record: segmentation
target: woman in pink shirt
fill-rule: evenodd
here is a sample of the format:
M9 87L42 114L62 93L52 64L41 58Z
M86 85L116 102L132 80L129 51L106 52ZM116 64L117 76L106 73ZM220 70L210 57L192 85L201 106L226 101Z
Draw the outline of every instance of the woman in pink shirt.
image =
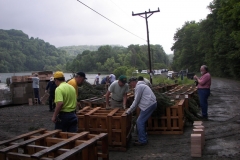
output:
M206 65L202 65L200 69L200 71L202 76L200 78L195 75L194 78L197 81L198 85L197 84L199 98L200 102L200 106L202 111L202 118L203 120L207 120L208 118L208 98L210 94L211 78L211 76L209 72L208 71L208 67Z

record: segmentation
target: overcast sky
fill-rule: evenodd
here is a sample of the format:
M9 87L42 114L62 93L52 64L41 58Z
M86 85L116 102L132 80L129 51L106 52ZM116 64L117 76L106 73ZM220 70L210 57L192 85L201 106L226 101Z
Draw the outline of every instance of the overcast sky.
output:
M160 12L155 13L148 19L149 27L150 44L161 44L167 54L172 53L171 48L174 42L173 37L176 32L177 28L181 28L185 21L190 21L194 20L198 22L201 19L205 19L208 13L210 13L207 7L212 0L79 0L124 28L142 38L139 38L131 34L108 21L80 3L76 0L0 0L0 29L14 29L21 30L31 37L42 39L57 47L75 45L106 45L104 44L122 45L126 47L131 44L147 44L146 22L144 18L137 16L132 16L132 12L137 13L148 11L149 9L152 11L160 9Z

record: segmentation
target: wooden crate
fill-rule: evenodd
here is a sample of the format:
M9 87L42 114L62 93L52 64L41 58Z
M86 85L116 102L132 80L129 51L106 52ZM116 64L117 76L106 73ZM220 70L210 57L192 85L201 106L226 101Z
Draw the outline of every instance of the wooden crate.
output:
M147 132L150 134L183 134L184 118L184 114L185 100L183 99L179 101L174 105L174 106L166 108L166 112L164 116L160 117L150 117L147 122Z
M16 82L22 82L22 76L12 76L12 78L11 78L13 83Z
M108 141L109 147L111 150L126 151L127 149L127 144L130 139L131 122L131 118L130 114L128 117L125 113L125 110L124 110L117 108L108 110L104 108L98 107L94 108L90 110L89 111L90 107L85 107L77 113L78 117L78 126L79 131L83 131L84 130L94 134L103 133L108 133Z
M107 133L102 133L97 135L91 134L88 132L74 133L62 132L59 130L50 131L46 131L46 129L41 129L31 132L15 137L11 139L0 142L0 146L6 146L1 148L0 153L0 159L3 160L7 159L10 160L29 160L44 159L53 160L51 159L58 160L62 160L66 159L71 160L99 159L100 158L105 160L109 160Z

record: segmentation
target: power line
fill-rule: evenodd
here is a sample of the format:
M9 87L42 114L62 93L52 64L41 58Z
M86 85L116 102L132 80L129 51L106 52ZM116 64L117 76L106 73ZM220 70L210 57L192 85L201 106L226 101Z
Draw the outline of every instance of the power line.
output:
M145 41L146 41L146 40L140 37L133 33L121 26L111 20L100 13L90 7L79 0L77 0L78 2L82 4L96 13L106 19L112 23L116 25L122 29L135 36Z
M130 16L125 12L127 11L125 11L114 2L111 0L110 0L113 4L119 8L119 10L121 10L125 15ZM140 25L138 22L133 19L129 17L129 19L130 19L136 23L136 24Z

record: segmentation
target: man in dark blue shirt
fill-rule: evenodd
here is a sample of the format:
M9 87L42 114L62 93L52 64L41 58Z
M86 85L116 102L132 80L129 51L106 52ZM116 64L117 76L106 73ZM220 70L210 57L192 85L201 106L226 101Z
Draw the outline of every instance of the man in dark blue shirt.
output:
M49 82L48 83L47 87L46 88L45 92L46 94L49 89L49 111L52 112L54 111L55 107L54 98L55 100L55 90L57 86L56 85L54 81L54 79L55 78L51 77Z
M101 84L108 84L109 82L109 76L106 76L106 77L102 79Z

